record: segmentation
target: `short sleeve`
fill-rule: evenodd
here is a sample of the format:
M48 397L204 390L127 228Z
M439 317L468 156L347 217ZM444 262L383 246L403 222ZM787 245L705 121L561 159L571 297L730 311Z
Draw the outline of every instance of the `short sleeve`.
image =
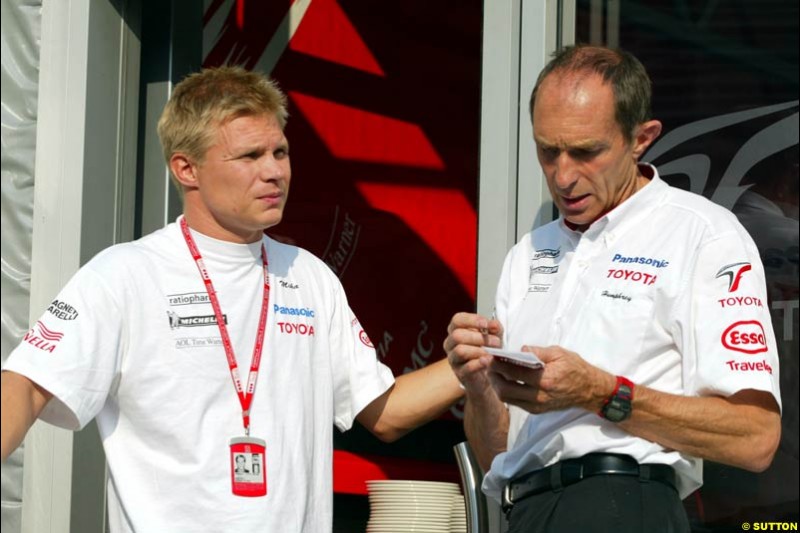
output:
M502 342L504 347L508 347L509 323L509 310L511 294L511 283L513 258L517 248L515 247L507 253L498 283L495 300L494 316L503 326L504 330ZM523 409L512 405L506 405L509 411L509 425L507 439L507 449L511 449L515 443L518 436L524 424L529 417L529 413Z
M743 228L728 231L706 241L699 248L692 277L687 284L689 291L684 309L688 310L689 317L680 317L684 358L684 379L688 393L702 396L711 395L729 396L748 388L772 393L780 407L778 351L768 305L764 271L757 249Z
M357 415L370 403L390 388L395 381L390 369L378 361L372 342L348 304L342 287L336 279L335 283L330 330L330 337L332 361L334 400L334 420L338 430L345 431L350 429Z
M72 278L25 335L21 343L10 355L3 369L23 375L54 395L40 415L41 420L71 430L81 429L93 419L104 406L119 365L123 322L119 306L114 300L103 279L88 267L84 267Z
M507 346L509 325L508 318L510 299L510 289L511 267L512 259L515 249L512 248L506 255L499 279L495 297L494 316L503 326L504 330L502 339L504 347Z

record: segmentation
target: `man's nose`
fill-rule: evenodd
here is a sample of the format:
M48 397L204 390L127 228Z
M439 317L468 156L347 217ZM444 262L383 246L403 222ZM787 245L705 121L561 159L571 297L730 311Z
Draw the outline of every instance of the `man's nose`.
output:
M288 161L285 162L277 159L273 156L264 157L264 162L261 171L261 178L266 181L285 179L288 173Z
M575 161L570 156L567 152L562 152L556 159L554 163L555 168L554 183L559 190L566 190L573 186L579 175Z

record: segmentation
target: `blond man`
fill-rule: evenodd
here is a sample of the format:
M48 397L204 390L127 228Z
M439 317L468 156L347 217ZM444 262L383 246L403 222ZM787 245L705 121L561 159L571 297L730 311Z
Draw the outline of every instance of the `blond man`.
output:
M332 430L348 430L356 419L382 440L391 441L444 412L463 393L445 360L395 380L389 369L376 360L375 351L349 305L338 279L323 262L301 248L277 243L263 232L281 222L291 183L289 144L285 136L286 98L272 81L261 75L232 66L195 73L176 86L157 127L172 176L183 196L184 212L173 224L139 240L106 249L84 266L56 298L72 307L74 313L45 312L10 357L2 374L2 458L16 448L36 418L74 430L96 418L109 465L109 519L111 531L326 531L332 528ZM250 457L255 468L237 468L237 457Z

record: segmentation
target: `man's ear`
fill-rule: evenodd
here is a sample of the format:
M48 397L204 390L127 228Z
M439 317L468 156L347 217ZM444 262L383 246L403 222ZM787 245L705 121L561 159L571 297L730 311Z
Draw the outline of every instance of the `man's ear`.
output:
M198 188L196 167L192 160L185 153L176 152L170 157L169 164L170 169L177 182L181 184L184 188Z
M656 120L651 120L638 125L635 136L633 140L633 154L637 162L640 158L649 147L659 136L662 130L662 125L660 121Z

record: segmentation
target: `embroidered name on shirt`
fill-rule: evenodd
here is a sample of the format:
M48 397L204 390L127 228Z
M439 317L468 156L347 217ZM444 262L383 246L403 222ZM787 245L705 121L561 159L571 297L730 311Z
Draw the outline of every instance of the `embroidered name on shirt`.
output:
M278 280L279 283L282 288L293 289L298 289L299 285L283 280Z
M610 298L615 299L623 300L629 302L631 301L631 297L620 292L615 293L611 293L605 290L601 292L601 296Z
M657 276L637 271L622 269L609 269L608 271L607 278L622 279L626 281L637 282L647 285L654 285L657 279Z

